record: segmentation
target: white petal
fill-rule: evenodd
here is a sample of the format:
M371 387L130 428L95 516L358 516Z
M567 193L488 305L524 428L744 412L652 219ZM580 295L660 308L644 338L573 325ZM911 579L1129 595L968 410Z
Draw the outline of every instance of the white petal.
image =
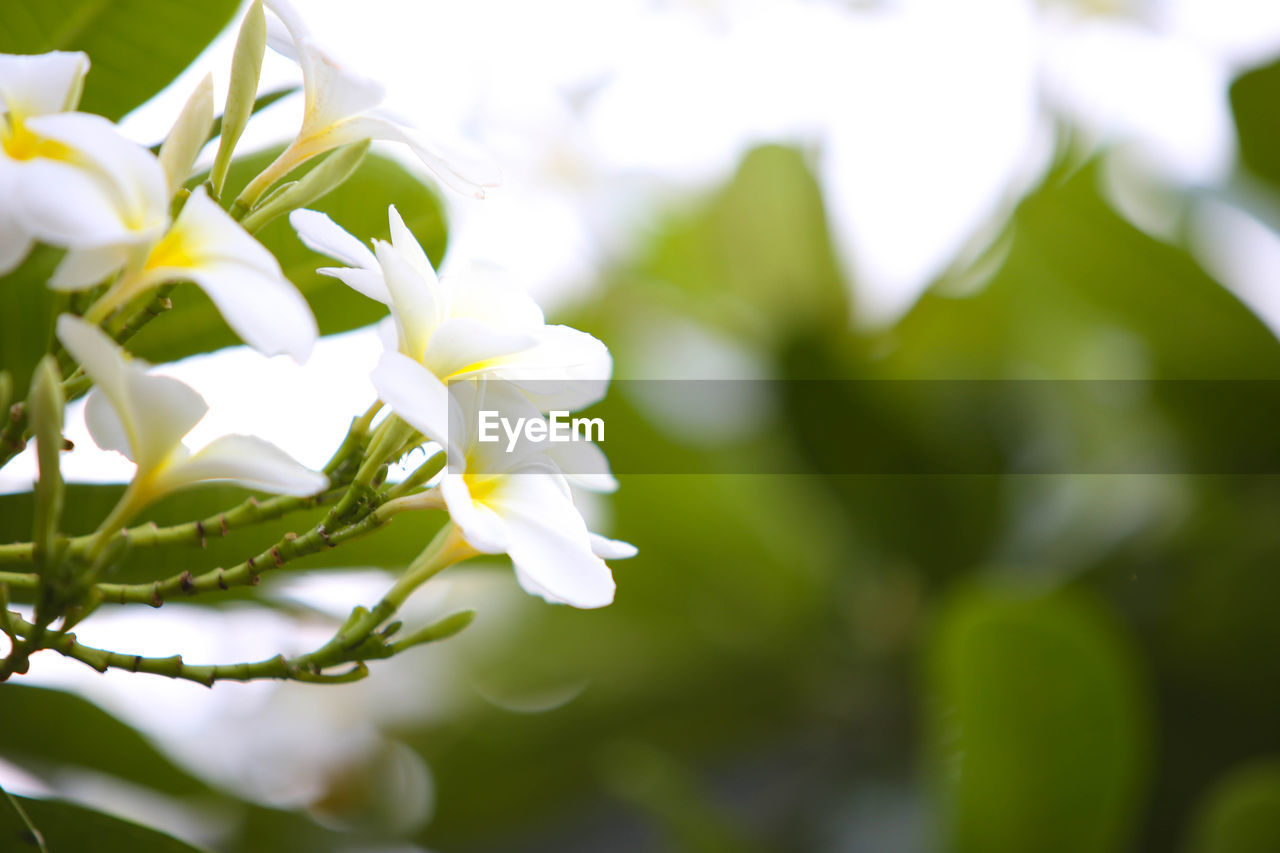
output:
M267 45L282 56L295 62L301 62L293 37L288 28L279 18L272 16L266 16L267 28Z
M180 241L183 251L196 264L218 259L234 261L283 279L278 262L272 254L216 203L211 200L203 186L196 189L187 200L178 218L173 224L169 236Z
M16 200L25 218L26 227L38 239L53 246L79 248L125 245L155 236L134 234L126 222L110 183L95 172L57 161L34 160L23 163L21 176L17 184Z
M404 222L394 205L390 205L388 214L391 243L399 254L411 263L418 272L434 287L438 274L417 239Z
M217 439L196 453L165 466L156 482L156 488L161 491L169 491L193 483L213 481L232 481L248 487L279 494L305 496L320 492L328 486L328 478L303 466L278 447L260 438L244 435L228 435Z
M3 186L4 181L0 180L0 277L4 276L19 266L29 253L35 241L23 224L19 212L13 204L12 185Z
M290 41L296 41L311 35L306 23L298 12L288 0L265 0L262 4L272 11L284 26ZM267 18L266 24L269 34L274 25L273 19ZM290 59L298 59L295 54Z
M370 270L346 267L324 267L316 269L316 273L337 279L361 294L384 304L390 305L390 296L381 270ZM390 348L397 348L397 335L393 318L387 318L392 320L393 324Z
M451 268L443 278L451 286L452 302L451 315L455 317L471 317L499 327L517 329L541 327L545 322L543 312L528 291L516 284L504 270L471 262L460 268Z
M501 430L497 441L479 441L479 415L481 411L497 412L497 416L512 425L541 418L541 414L519 389L499 379L473 379L449 382L448 387L451 401L449 439L464 448L467 456L467 471L488 475L527 472L551 474L557 483L563 482L557 467L546 451L551 444L527 440L521 436L511 448L508 435ZM564 495L570 494L566 483Z
M92 390L86 397L85 418L89 433L93 440L101 449L120 453L130 460L134 458L128 433L118 415L110 398L99 387Z
M545 326L535 332L539 344L494 370L495 374L521 387L542 411L583 409L604 398L612 372L612 359L606 346L593 336L567 326Z
M227 323L245 343L264 355L287 354L301 365L307 361L318 337L318 328L307 302L295 287L281 276L264 274L258 269L231 261L215 261L187 271L187 276L209 296Z
M595 533L590 533L591 548L594 554L603 559L628 559L638 555L638 548L631 544L621 540L610 539Z
M533 349L538 340L526 331L505 331L468 318L453 318L443 322L431 337L424 354L423 363L437 375L443 378L460 378L481 375L498 367L521 359L524 353Z
M312 250L342 262L347 266L371 270L377 267L376 259L370 248L333 221L327 214L315 210L299 209L289 214L289 221L303 243Z
M306 84L307 104L303 124L299 137L305 139L324 133L330 128L381 103L385 96L385 87L378 81L360 75L346 67L309 37L294 38Z
M590 491L604 493L611 493L617 490L619 485L611 472L607 457L603 451L594 441L583 440L565 442L547 443L545 454L555 463L570 482Z
M549 475L513 475L510 487L503 489L497 502L490 504L504 521L508 535L508 553L517 569L522 585L550 601L585 608L601 607L612 603L615 587L611 572L605 563L592 552L590 537L580 514Z
M22 55L0 54L0 112L13 112L24 117L60 112L74 108L86 73L89 67L89 58L82 52L54 52L36 55Z
M26 126L36 134L59 142L72 149L109 183L116 206L131 231L148 233L167 223L170 199L167 180L163 168L155 155L120 134L115 124L100 116L78 113L63 113L30 119Z
M378 139L405 143L441 181L455 191L478 198L485 198L485 189L497 186L502 181L499 172L489 164L476 162L476 158L466 155L440 152L438 145L429 144L399 124L379 116L364 115L351 118L334 126L324 138L322 151L355 141L366 139Z
M137 462L141 471L152 470L180 446L182 437L207 413L207 405L198 392L178 380L163 376L149 376L143 372L144 362L128 362L120 348L98 328L74 316L63 314L57 320L57 336L109 401L119 423L119 430L99 413L90 422L91 431L97 424L105 447L123 451L121 430L127 441L130 458Z
M433 271L429 279L389 243L379 240L374 243L376 256L392 300L392 310L399 330L399 346L402 352L415 359L421 359L440 319L439 288Z
M98 248L69 249L62 258L47 285L56 290L80 290L96 286L126 263L128 256L128 248L116 245L110 245Z
M428 438L447 447L449 438L449 393L444 383L420 364L398 352L385 352L371 375L371 380L381 399L400 417Z
M491 554L504 553L508 546L506 527L502 520L492 509L473 501L463 477L457 474L445 474L441 479L439 488L451 518L469 544L478 551Z
M284 276L274 256L198 188L189 198L169 234L156 246L147 262L147 281L156 282L190 279L202 288L219 309L227 323L248 344L267 356L285 352L301 364L307 360L318 336L317 324L304 298ZM171 243L180 249L171 257L167 246Z

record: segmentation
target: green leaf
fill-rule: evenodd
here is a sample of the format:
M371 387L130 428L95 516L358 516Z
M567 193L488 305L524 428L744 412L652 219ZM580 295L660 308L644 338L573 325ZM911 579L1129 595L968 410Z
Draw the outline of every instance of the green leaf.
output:
M438 264L444 253L446 237L443 209L432 191L414 174L388 158L371 153L349 180L323 197L313 208L330 214L337 223L365 242L372 238L389 239L387 206L394 203L433 261ZM267 225L255 236L277 256L287 277L294 282L308 299L323 334L333 334L369 325L387 315L386 307L359 294L337 280L316 274L315 269L335 263L303 246L285 216ZM129 343L133 352L156 363L241 343L202 292L192 285L181 285L170 295L175 309L149 325ZM280 153L277 148L234 161L225 196L231 197Z
M1244 74L1235 80L1230 89L1230 99L1236 123L1242 161L1249 169L1275 186L1280 186L1280 115L1275 107L1280 101L1280 60L1270 64Z
M1280 759L1272 758L1249 764L1231 772L1214 786L1196 818L1188 850L1192 853L1270 853L1280 849Z
M92 851L96 853L200 853L199 849L149 828L60 800L44 800L15 797L40 834L49 853L71 853L75 851ZM0 850L36 853L41 849L30 837L28 828L16 811L0 802Z
M0 757L42 777L47 771L59 772L69 767L78 767L123 779L134 784L176 796L209 794L209 787L177 766L135 730L81 697L60 691L17 684L0 685L0 705L3 709L4 726L0 726Z
M895 329L864 347L890 350L875 378L903 379L940 378L996 379L1034 377L1048 379L1280 379L1280 347L1275 336L1239 299L1205 273L1186 251L1151 238L1125 221L1107 203L1100 190L1100 166L1095 161L1071 174L1055 174L1020 204L1008 228L1005 261L987 284L957 292L947 280L933 287Z
M52 336L52 325L56 313L57 295L45 285L63 252L45 247L37 247L18 269L0 279L0 367L10 372L13 381L12 400L21 400L25 398L33 370L46 351Z
M239 4L237 0L47 0L32 2L11 0L0 5L0 52L36 54L53 50L86 51L92 63L80 109L118 119L152 97L178 76L229 22Z
M690 309L690 298L698 301L695 317L735 332L774 337L798 330L847 329L848 307L844 286L831 248L819 186L800 151L777 146L763 146L748 153L731 182L691 215L666 227L650 258L636 273L645 278L678 288L673 307L682 312ZM652 292L640 297L653 299Z
M991 853L1102 851L1125 849L1134 826L1146 765L1145 706L1136 668L1135 650L1099 602L1074 593L1057 593L1040 597L988 590L963 593L944 610L930 646L932 762L944 796L947 849Z

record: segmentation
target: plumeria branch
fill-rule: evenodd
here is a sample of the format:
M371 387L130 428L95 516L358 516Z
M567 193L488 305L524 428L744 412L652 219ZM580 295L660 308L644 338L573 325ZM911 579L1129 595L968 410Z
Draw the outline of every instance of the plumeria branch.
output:
M185 662L181 655L159 658L109 651L81 644L72 632L55 633L44 646L86 664L102 673L112 668L192 681L210 686L219 681L246 681L264 679L291 680L316 683L346 683L364 678L368 673L366 661L391 657L408 649L450 637L468 626L474 617L472 610L455 613L396 640L401 624L394 622L379 630L392 617L414 591L437 573L472 554L452 528L446 524L426 551L413 563L372 610L358 606L330 640L314 652L291 658L280 655L262 661L227 664L195 665ZM0 612L5 632L25 639L40 634L39 627L6 608ZM350 664L343 672L331 673L326 670Z

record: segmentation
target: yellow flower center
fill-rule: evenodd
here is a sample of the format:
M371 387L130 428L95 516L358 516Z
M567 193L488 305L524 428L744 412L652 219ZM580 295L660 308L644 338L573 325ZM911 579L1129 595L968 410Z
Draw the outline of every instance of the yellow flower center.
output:
M196 262L181 232L172 228L154 247L148 257L145 266L146 270L161 268L187 268L196 266Z
M503 478L497 475L478 473L464 473L463 478L473 503L486 503L501 483Z
M62 143L42 137L30 131L18 115L10 114L6 121L0 122L0 146L11 159L25 161L39 158L63 161L73 160L73 152Z

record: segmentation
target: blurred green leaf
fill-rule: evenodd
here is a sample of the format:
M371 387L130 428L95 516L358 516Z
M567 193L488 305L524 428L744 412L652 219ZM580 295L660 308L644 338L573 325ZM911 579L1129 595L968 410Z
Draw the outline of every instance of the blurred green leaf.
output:
M1076 592L1036 596L982 589L961 594L943 612L929 646L930 717L934 736L932 764L942 788L949 849L990 853L1104 851L1126 849L1136 824L1145 774L1147 745L1146 714L1134 649L1099 602Z
M46 0L0 3L0 52L33 54L55 50L86 51L92 63L79 109L117 120L152 97L179 75L230 21L240 2L236 0Z
M13 380L13 401L25 398L33 370L46 351L51 337L58 296L45 285L62 255L61 251L42 246L36 248L20 266L8 275L0 278L0 367L9 371Z
M434 263L439 264L445 250L446 232L442 207L433 192L414 174L387 157L369 154L349 180L313 205L361 240L389 239L388 205L395 205ZM335 279L316 274L316 268L337 263L304 247L285 216L265 226L257 236L278 258L286 276L300 288L314 312L322 334L334 334L368 325L387 315L386 307L361 295ZM130 343L131 351L153 362L163 362L240 343L199 288L182 284L171 295L175 309L146 327ZM230 198L280 153L270 149L233 162L226 193ZM310 169L295 171L294 178Z
M40 776L73 767L85 768L175 796L210 793L208 786L178 767L136 731L90 702L76 695L55 690L16 684L0 685L0 706L4 724L0 729L0 756Z
M1280 848L1280 760L1272 758L1243 767L1230 773L1214 786L1195 819L1188 853L1272 853Z
M1250 71L1237 78L1231 85L1230 98L1236 124L1241 157L1247 167L1276 187L1280 187L1280 114L1275 107L1280 101L1280 59L1270 64Z
M802 154L791 148L764 146L751 150L730 182L703 205L665 226L646 260L626 276L646 280L647 286L635 295L647 301L657 299L700 320L765 341L799 330L847 329L849 314L843 285L831 248L820 190ZM663 293L663 288L677 288L677 293Z
M22 798L18 801L41 835L49 853L79 853L83 851L95 853L200 853L199 849L154 830L64 801ZM30 839L27 828L16 811L0 800L0 850L15 853L26 851L33 853L39 849Z
M1184 250L1155 240L1123 220L1101 196L1099 165L1094 162L1070 174L1054 174L1020 204L1008 227L1006 259L989 283L957 292L945 281L932 288L896 327L863 344L861 350L887 353L878 363L877 378L1064 379L1160 378L1165 379L1280 379L1280 344L1273 333L1231 293L1207 275Z

